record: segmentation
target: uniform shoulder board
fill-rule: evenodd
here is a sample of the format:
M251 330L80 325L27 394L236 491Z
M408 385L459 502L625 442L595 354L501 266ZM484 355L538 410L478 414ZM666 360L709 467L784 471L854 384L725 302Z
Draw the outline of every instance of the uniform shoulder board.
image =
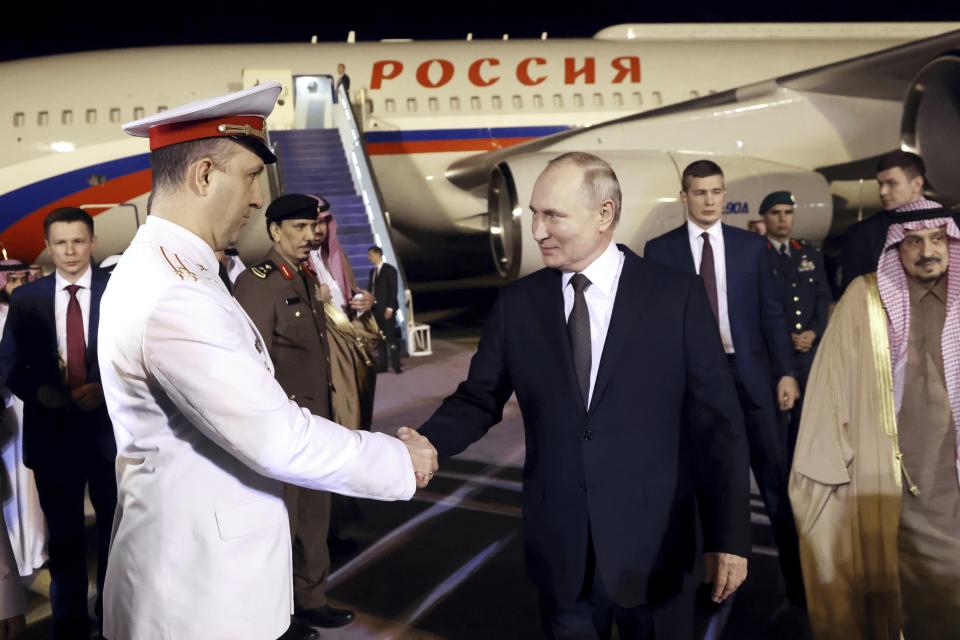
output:
M254 266L250 267L250 271L259 278L264 279L276 270L276 266L271 260L267 260Z

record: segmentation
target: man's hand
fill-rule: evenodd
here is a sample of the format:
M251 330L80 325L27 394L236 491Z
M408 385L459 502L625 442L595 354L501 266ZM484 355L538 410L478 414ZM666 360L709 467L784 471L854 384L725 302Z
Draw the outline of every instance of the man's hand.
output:
M8 618L0 621L0 640L14 640L19 637L26 627L25 619L25 615L21 615Z
M395 311L391 308L388 307L384 309L384 315L385 319L391 319L393 316L394 312Z
M350 307L358 313L363 313L371 310L374 303L374 297L372 293L362 289L355 289L353 298L350 301Z
M317 296L321 302L325 302L324 303L332 301L332 292L327 284L321 283L317 289Z
M795 351L800 352L809 352L812 348L814 342L816 338L816 333L811 330L806 330L802 332L791 334Z
M75 405L82 410L89 411L98 408L104 403L104 399L102 387L99 383L89 383L71 390L71 397Z
M747 558L742 557L732 554L713 552L708 552L704 554L706 573L704 582L714 584L711 596L714 603L720 603L727 599L746 580L748 562Z
M792 409L800 394L798 382L793 376L783 376L778 382L776 394L779 407L781 411L788 411Z
M417 431L408 427L401 427L397 433L398 437L407 447L414 467L418 488L426 487L438 469L438 458L436 450L425 436L420 435Z

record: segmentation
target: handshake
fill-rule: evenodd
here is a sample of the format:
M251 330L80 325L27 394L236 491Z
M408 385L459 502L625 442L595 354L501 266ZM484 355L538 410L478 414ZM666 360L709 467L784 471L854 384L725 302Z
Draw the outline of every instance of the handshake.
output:
M418 488L424 488L428 485L438 468L438 455L436 450L427 438L410 427L401 427L397 433L398 437L406 446L413 464Z

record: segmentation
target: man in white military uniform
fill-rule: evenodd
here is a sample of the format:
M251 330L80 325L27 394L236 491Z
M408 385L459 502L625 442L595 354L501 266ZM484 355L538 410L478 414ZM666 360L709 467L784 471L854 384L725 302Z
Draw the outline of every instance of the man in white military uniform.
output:
M292 603L290 532L282 497L284 483L380 500L410 499L417 484L424 487L436 468L436 453L425 438L401 429L404 442L382 434L348 430L296 406L275 382L272 364L256 328L220 280L215 252L234 243L252 208L261 208L260 177L266 163L276 160L264 142L265 117L271 112L281 86L270 83L223 97L185 105L124 126L129 134L150 137L154 183L151 213L114 270L102 302L99 349L104 392L117 439L118 501L104 601L104 636L110 640L271 640L283 634L289 625Z

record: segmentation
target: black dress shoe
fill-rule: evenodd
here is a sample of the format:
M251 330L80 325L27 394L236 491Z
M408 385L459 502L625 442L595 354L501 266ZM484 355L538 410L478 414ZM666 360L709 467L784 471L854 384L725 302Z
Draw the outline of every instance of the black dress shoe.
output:
M295 615L301 621L306 624L317 627L326 628L337 628L345 626L353 622L355 616L352 611L334 608L328 605L312 609L306 609L298 610Z
M319 640L321 634L311 627L305 625L292 617L290 626L287 630L278 640Z

